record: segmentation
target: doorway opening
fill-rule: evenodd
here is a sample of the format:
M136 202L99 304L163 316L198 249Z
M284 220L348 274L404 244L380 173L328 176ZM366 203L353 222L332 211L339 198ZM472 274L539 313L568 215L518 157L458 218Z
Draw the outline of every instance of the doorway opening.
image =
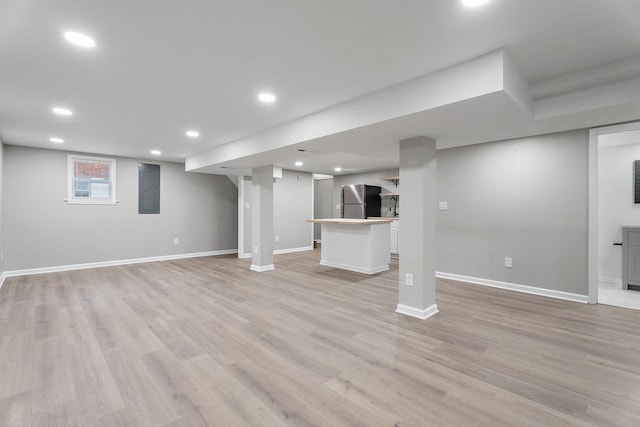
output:
M640 290L627 290L623 283L623 268L627 269L627 263L623 263L623 229L627 226L640 226L640 203L636 203L634 196L634 161L640 160L640 122L594 129L590 133L590 164L589 277L589 302L640 310Z

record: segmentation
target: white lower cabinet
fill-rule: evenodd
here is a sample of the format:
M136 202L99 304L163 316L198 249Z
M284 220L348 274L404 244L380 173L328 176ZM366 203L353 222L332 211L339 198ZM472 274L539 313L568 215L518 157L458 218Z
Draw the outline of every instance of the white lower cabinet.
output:
M399 254L399 220L393 220L390 225L390 252L393 254Z
M640 290L640 227L631 227L623 226L622 275L622 289L629 290Z

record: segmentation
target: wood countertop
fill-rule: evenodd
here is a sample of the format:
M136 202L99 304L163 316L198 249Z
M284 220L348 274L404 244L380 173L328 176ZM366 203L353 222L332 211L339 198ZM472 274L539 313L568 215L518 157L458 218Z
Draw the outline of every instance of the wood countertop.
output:
M378 224L391 223L393 220L393 218L386 218L364 219L338 218L329 218L325 219L308 219L307 222L326 224L334 224L357 225L363 225Z

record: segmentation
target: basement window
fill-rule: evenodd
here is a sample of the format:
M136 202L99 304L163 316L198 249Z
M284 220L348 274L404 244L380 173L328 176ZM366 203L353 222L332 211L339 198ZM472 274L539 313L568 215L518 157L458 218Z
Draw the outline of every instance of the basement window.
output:
M68 181L67 202L71 204L116 204L116 159L75 155L69 154L68 157Z

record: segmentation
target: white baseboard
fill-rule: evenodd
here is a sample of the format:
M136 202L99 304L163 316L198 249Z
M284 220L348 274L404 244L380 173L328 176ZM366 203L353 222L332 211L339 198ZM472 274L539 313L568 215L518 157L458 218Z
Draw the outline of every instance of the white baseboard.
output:
M202 252L170 255L129 259L77 264L28 269L8 271L5 271L2 276L2 281L6 277L10 277L39 274L76 270L104 267L133 264L173 260L200 257L224 255L237 253L237 249L231 249L227 250L222 250Z
M424 320L438 313L439 311L437 304L434 304L424 309L420 309L400 304L398 304L396 311L397 313L413 317Z
M0 289L1 289L5 279L7 277L4 271L0 276Z
M313 250L313 246L304 246L306 247L302 247L285 249L274 250L273 253L275 255L283 254L292 253L296 252L309 251Z
M309 251L313 250L313 246L304 246L306 247L293 248L274 250L273 253L275 255L285 254L292 253L296 252ZM238 257L241 258L252 258L252 253L248 253L244 254L239 254Z
M275 266L272 264L263 266L259 266L251 264L250 269L252 271L259 272L263 272L273 270L275 269Z
M601 275L598 277L598 281L601 282L615 285L621 289L622 287L622 279L618 277L605 276Z
M531 294L559 299L588 304L588 296L560 291L541 288L504 282L461 275L441 272L436 272L436 278L449 279L474 284L491 287Z
M386 271L390 269L388 264L386 265L374 268L368 269L356 266L346 264L338 263L331 261L321 260L320 265L336 268L367 274L375 274L381 272Z

